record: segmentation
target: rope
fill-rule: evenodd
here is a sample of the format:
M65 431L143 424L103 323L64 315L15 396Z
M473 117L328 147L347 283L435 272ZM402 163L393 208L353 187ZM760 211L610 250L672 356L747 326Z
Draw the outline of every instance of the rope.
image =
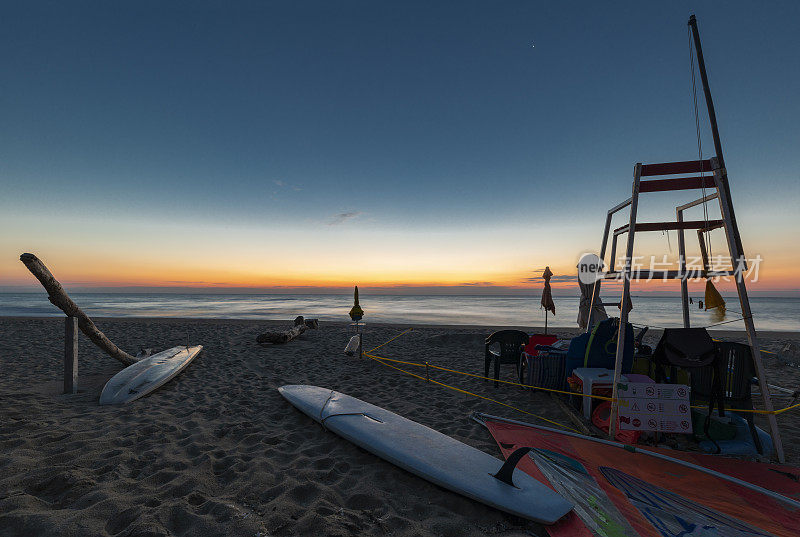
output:
M694 52L691 29L687 28L689 40L690 62L693 96L693 103L696 132L696 137L698 149L698 160L702 161L702 146L698 107L695 71ZM702 204L704 215L704 221L706 225L706 242L708 246L709 262L709 268L711 268L713 257L713 251L711 242L710 231L708 229L708 211L707 202L704 200ZM706 198L706 192L703 167L701 166L700 174L702 190L702 197Z
M382 344L364 353L365 356L386 366L421 380L439 385L448 389L461 393L499 404L541 420L575 432L580 432L571 427L502 402L437 381L430 379L429 368L432 368L475 377L486 378L471 374L448 369L438 366L432 365L427 362L423 364L383 358L370 354L375 350L386 345L413 330L409 328ZM387 363L390 362L412 365L426 368L426 378ZM507 381L499 381L505 383L510 383ZM560 392L570 394L572 392Z
M502 405L517 411L573 431L578 432L577 430L565 425L502 402L437 381L430 379L429 370L431 368L455 374L543 391L615 402L614 398L602 396L541 387L492 378L481 375L460 371L439 366L427 362L421 363L385 358L369 354L374 350L391 342L413 329L409 329L369 351L364 353L365 356L386 366L421 380L439 385L452 390ZM800 407L799 403L777 410L729 409L733 412L773 415L777 415ZM392 365L388 362L426 368L426 378ZM708 408L703 405L692 405L691 408L702 409ZM732 321L726 321L718 324L737 321L742 319L737 319ZM760 351L774 354L770 351Z
M735 322L744 320L752 317L753 316L746 317L744 316L739 318L723 321L715 323L698 327L696 328L712 328L721 325ZM643 325L636 323L630 322L631 325L636 328L642 328L646 327L655 329L662 330L669 328L677 328L675 327L667 327L655 325ZM728 310L737 313L739 313L734 310ZM762 351L760 352L770 352L768 351Z
M384 362L382 358L371 355L364 354L371 359L391 368L421 380L435 384L457 392L472 396L498 404L528 415L574 432L579 433L576 429L549 419L497 400L455 387L435 380L429 379Z
M744 320L748 318L752 318L752 316L748 317L743 317L726 321L723 321L709 325L704 326L703 328L709 328L720 325L727 324Z
M408 374L422 380L442 385L443 386L506 406L527 414L536 415L504 403L453 387L449 385L430 379L427 375L427 368L431 368L461 375L527 388L544 391L608 401L615 401L613 398L591 394L586 394L534 386L491 378L480 375L450 369L428 363L420 363L397 360L380 357L365 353L368 358L378 361L389 367ZM752 409L729 409L732 411L737 412L761 414L780 414L796 408L800 407L800 403L782 409L769 411ZM426 368L426 378L391 365L385 362L392 362L407 365ZM691 408L700 409L704 409L708 406L702 405L692 405ZM550 421L545 418L540 418L546 421Z
M796 403L798 404L791 405L782 409L767 411L769 410L745 409L727 409L728 411L735 412L759 414L772 415L776 415L781 414L790 410L800 407L800 403ZM706 409L709 407L706 405L692 405L691 408L698 409Z
M388 344L397 339L403 335L413 330L413 328L409 328L401 333L380 345L377 346L369 350L364 352L364 354L367 354L372 352Z
M497 382L514 386L568 395L573 395L592 398L607 401L612 401L612 398L598 395L591 395L574 392L535 386L499 379L492 378L481 375L465 372L434 365L427 362L423 363L404 361L380 357L365 353L367 357L410 366L431 368L447 372L470 377Z

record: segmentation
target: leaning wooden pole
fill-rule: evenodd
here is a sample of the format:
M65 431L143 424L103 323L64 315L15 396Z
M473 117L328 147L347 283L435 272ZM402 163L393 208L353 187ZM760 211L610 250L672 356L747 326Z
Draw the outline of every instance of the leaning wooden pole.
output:
M136 358L120 349L105 336L96 326L93 322L68 296L61 285L38 257L30 253L23 253L19 258L43 286L48 294L49 301L61 310L68 316L77 318L79 328L89 339L110 356L127 366L137 362Z
M697 59L698 69L700 75L704 93L712 136L715 147L716 157L720 166L724 172L723 175L722 188L726 197L732 200L727 174L725 170L725 164L715 110L711 94L697 23L695 15L691 15L688 21L688 26L690 27ZM734 239L739 252L744 256L744 250L742 245L741 238L737 235ZM730 207L730 214L734 229L738 229L738 225L733 207Z

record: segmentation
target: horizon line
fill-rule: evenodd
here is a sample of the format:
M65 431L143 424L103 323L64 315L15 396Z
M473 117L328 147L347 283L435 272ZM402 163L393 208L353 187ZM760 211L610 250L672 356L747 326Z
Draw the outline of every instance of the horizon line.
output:
M206 294L231 295L251 294L258 295L352 295L353 287L326 286L231 287L163 286L88 286L66 284L64 287L68 292L86 294ZM519 296L541 297L542 287L530 288L503 286L413 286L409 285L391 286L359 286L359 293L363 295L416 296ZM800 289L790 288L788 289L748 290L748 295L773 298L787 298L800 297ZM0 294L33 294L46 291L38 285L0 285ZM680 297L679 288L674 291L660 289L649 291L638 291L630 296ZM554 297L577 297L581 294L578 288L568 290L554 287L552 293ZM619 293L612 289L604 289L601 296L610 297L615 296ZM726 298L738 298L737 293L723 292L722 296ZM703 290L697 290L696 294L703 298Z

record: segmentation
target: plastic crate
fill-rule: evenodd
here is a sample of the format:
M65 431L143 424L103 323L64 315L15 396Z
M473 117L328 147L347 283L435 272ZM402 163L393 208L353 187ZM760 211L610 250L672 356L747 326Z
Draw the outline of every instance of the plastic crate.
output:
M536 357L527 357L530 368L528 383L533 386L552 389L566 390L566 359L567 355L566 351L547 350L547 351L541 350Z

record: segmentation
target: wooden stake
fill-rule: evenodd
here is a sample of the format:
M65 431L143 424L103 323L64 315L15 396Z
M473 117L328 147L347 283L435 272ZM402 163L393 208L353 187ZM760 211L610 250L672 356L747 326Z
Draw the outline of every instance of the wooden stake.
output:
M69 316L65 318L65 343L64 366L64 394L77 394L78 388L78 318Z

